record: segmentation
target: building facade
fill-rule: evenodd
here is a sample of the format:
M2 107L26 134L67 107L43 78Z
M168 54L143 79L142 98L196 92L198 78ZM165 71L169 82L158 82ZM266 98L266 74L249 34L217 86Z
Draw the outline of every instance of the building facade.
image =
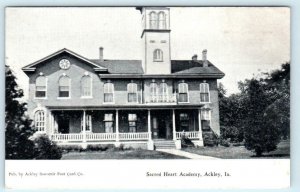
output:
M216 135L220 134L217 80L223 77L224 73L207 60L207 50L202 51L202 60L198 60L197 55L188 60L172 60L170 48L170 19L169 8L157 7L143 7L137 9L141 11L143 31L141 35L143 46L143 55L141 60L106 60L103 56L103 48L99 48L99 59L88 59L65 48L22 68L29 78L29 93L28 110L37 130L46 133L53 140L62 145L114 144L118 145L122 144L132 146L145 147L149 149L173 146L180 149L180 140L183 135L190 138L196 145L203 146L203 133L208 130Z

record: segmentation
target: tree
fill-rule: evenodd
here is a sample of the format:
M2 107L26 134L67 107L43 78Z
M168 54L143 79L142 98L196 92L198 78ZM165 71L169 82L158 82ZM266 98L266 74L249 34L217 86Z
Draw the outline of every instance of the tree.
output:
M253 78L246 83L243 90L247 95L246 106L248 111L245 124L245 145L246 149L251 150L255 152L257 156L261 156L263 152L269 152L276 149L277 145L280 141L280 137L279 130L275 127L269 123L274 119L274 114L268 112L267 108L269 105L269 99L265 91L264 86L261 81Z
M29 138L35 131L30 127L32 122L29 118L25 116L26 107L26 103L21 103L17 100L23 96L23 91L17 87L16 78L8 66L6 66L6 82L5 99L6 103L5 110L5 125L6 123L5 132L5 141L6 159L32 159L34 156L34 143Z

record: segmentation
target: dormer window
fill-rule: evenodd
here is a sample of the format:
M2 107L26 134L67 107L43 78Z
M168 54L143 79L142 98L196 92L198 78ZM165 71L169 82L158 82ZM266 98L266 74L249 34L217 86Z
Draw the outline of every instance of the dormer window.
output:
M163 54L162 50L158 49L155 49L153 53L153 61L155 62L159 62L163 61Z
M43 76L38 76L36 79L36 84L35 89L36 87L35 93L35 97L38 98L46 98L47 84L47 82L45 81L47 81L45 76L41 75Z
M150 13L150 29L157 29L157 15L154 11Z

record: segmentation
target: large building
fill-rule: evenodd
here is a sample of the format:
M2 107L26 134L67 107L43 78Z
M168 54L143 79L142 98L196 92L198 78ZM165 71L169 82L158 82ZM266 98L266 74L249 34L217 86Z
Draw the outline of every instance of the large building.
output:
M103 54L103 48L99 48L99 59L88 59L65 48L22 68L29 78L29 94L28 109L37 130L48 134L51 139L62 145L69 145L108 144L137 146L152 149L162 147L173 147L180 148L180 138L184 135L190 138L197 146L203 146L204 133L208 132L218 135L220 134L217 80L223 77L224 73L207 60L207 50L203 50L201 61L195 55L189 60L172 60L170 45L170 8L156 7L143 7L137 9L141 11L143 30L141 36L143 47L141 60L105 60Z

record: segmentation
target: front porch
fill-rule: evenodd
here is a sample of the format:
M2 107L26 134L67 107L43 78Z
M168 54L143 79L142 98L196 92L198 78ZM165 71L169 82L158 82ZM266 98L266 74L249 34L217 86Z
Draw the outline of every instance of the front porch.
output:
M85 146L89 144L114 144L116 145L133 143L138 144L142 144L149 149L154 149L153 140L159 139L168 140L173 140L176 144L176 148L180 148L180 139L184 135L194 141L195 145L203 146L201 123L202 125L200 109L187 109L183 110L179 109L134 109L130 110L120 109L115 110L51 110L49 114L50 139L57 142L60 145L80 145Z

